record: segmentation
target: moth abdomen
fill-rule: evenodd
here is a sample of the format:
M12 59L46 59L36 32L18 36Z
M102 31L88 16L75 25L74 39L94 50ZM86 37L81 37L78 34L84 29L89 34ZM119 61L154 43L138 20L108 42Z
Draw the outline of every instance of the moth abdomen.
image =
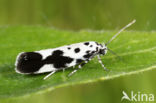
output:
M20 53L17 58L16 61L16 69L15 67L16 72L24 74L31 74L38 71L44 64L42 60L42 55L38 54L40 53L32 52L22 52L24 53Z

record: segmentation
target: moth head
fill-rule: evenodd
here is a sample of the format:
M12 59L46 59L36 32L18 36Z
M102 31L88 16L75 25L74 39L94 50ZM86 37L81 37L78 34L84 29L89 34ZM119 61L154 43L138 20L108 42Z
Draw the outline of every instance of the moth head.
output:
M99 54L104 55L107 53L107 46L103 45L99 50Z

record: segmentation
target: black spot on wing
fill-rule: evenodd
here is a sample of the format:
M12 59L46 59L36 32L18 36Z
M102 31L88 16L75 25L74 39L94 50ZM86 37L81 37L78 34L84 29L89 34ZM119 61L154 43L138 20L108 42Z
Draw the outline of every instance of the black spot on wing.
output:
M63 51L59 50L55 50L57 51L53 51L52 56L56 57L62 55L63 55Z
M90 45L90 47L93 47L93 45Z
M96 42L95 42L97 45L103 47L103 45Z
M104 45L100 44L101 47L104 47L102 46Z
M89 59L92 55L93 54L87 54L82 57Z
M44 65L42 61L42 55L38 54L40 53L30 52L27 52L23 53L18 57L17 62L17 68L16 66L17 70L18 71L22 73L31 73L29 74L36 72L37 71Z
M71 63L73 60L74 59L66 56L63 56L63 51L59 50L57 50L53 52L52 55L47 57L44 61L45 64L53 64L55 68L59 68L57 69L61 68L65 68L66 66L66 64Z
M76 64L78 64L84 61L81 59L77 59L76 62Z
M86 42L83 44L88 46L89 44L89 42Z
M70 50L72 48L69 47L66 49Z
M90 50L89 50L85 52L88 53L86 54L90 53Z
M98 52L98 47L96 47L96 52Z
M94 42L98 45L100 44L98 42Z
M92 51L91 54L93 54L97 51Z
M76 53L80 52L80 48L75 48L74 52L75 50L75 54Z

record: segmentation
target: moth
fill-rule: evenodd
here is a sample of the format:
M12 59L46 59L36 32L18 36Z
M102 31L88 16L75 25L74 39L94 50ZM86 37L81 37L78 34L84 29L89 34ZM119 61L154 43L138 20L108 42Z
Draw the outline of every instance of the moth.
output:
M37 74L41 73L50 72L49 74L44 77L44 79L48 78L51 75L60 70L64 70L70 67L74 67L77 65L78 67L67 76L71 76L73 74L96 56L98 57L98 60L101 65L104 69L105 70L107 70L102 61L100 57L101 56L105 55L107 52L107 50L111 51L111 50L107 48L107 45L114 39L125 29L134 23L135 23L135 20L134 20L124 27L109 40L106 44L102 44L95 41L90 41L72 44L71 45L67 45L55 48L42 50L30 52L23 52L19 53L16 59L15 66L15 70L17 73L24 74Z

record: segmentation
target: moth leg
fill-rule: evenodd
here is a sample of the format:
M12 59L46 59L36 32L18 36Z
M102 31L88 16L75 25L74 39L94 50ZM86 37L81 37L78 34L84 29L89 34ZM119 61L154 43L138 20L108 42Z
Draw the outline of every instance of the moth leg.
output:
M48 78L50 76L56 72L57 71L53 71L47 75L43 78L44 80Z
M62 69L64 73L65 69L65 68Z
M106 68L102 62L102 61L99 55L97 55L98 59L98 61L104 69L104 70L108 71L108 69Z
M82 66L83 66L89 62L87 61L84 62L78 65L78 68L74 70L70 73L69 73L68 77L72 75L76 72L78 72L76 71L82 68Z

